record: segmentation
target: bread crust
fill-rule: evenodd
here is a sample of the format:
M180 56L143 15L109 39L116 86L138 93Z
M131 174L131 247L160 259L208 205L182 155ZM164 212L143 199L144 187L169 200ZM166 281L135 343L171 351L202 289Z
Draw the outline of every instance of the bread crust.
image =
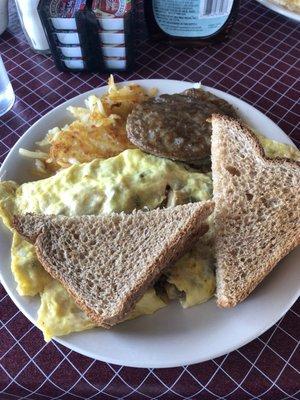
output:
M36 219L40 217L40 224L39 224L35 222L35 224L34 229L30 230L28 229L24 229L23 219L21 215L14 215L13 218L13 226L15 230L29 242L32 244L34 244L38 236L42 231L44 229L44 225L50 221L53 216L48 216L42 215L38 216L32 213L26 213L27 218L28 217L32 216L31 217Z
M286 201L287 197L284 193L288 190L283 183L285 174L291 174L291 180L298 181L300 186L300 162L283 158L270 158L266 157L263 149L255 135L241 122L222 115L213 115L212 156L212 165L214 188L216 239L217 273L217 304L221 307L232 307L244 300L271 271L280 260L300 244L299 214L300 198L300 188L297 192L295 182L291 191L291 199ZM247 241L242 229L250 230L245 221L251 221L251 217L264 228L270 231L273 227L272 223L280 219L285 236L280 237L280 232L274 232L274 245L275 251L263 256L257 255L256 261L258 266L251 276L246 274L244 281L239 274L245 273L247 264L243 259L249 257L253 265L253 258L251 252L260 251L264 243L259 243L244 251L240 247L247 247ZM275 168L278 176L278 184L276 188L277 198L272 191L271 196L275 197L275 201L283 199L286 210L284 218L276 214L276 207L269 206L269 215L261 215L266 218L265 223L260 221L256 214L266 210L265 204L262 202L264 189L268 201L268 189L269 181L273 181ZM248 165L245 174L239 172L237 160L240 155L239 150L243 148L247 146ZM246 188L249 188L249 203L245 195ZM251 207L251 195L256 203ZM239 280L240 286L234 282L234 278ZM239 135L238 143L232 140ZM240 217L239 222L233 222L236 217ZM293 223L293 217L298 221L298 225ZM242 237L240 246L235 245ZM292 212L292 218L289 219L288 212ZM238 214L237 204L242 211ZM250 243L253 238L249 237ZM244 169L242 164L240 170ZM248 174L250 178L246 181ZM256 231L254 226L252 232ZM258 183L257 179L262 179ZM260 265L262 259L263 265Z
M124 295L122 299L122 303L116 308L111 316L106 315L102 316L89 306L88 302L77 293L68 283L67 279L59 273L51 263L51 254L49 258L45 250L50 237L51 221L68 220L68 217L41 216L45 221L43 228L39 229L39 216L37 216L37 225L38 231L30 233L26 226L27 216L16 216L14 220L15 227L21 235L26 233L26 238L30 240L35 240L36 253L39 260L47 272L55 279L61 282L78 306L98 325L108 328L125 319L127 315L132 309L135 303L142 297L145 292L154 282L160 275L164 269L174 262L189 249L197 239L207 231L208 227L204 222L205 218L213 211L214 204L211 200L197 204L190 205L190 215L183 227L179 228L172 240L164 244L163 251L155 258L151 262L147 267L147 275L142 277L135 282L134 289ZM31 219L35 217L32 213L27 218ZM163 216L163 210L153 210L156 213L161 211ZM30 228L34 229L34 223L32 223ZM187 205L174 207L189 207ZM135 214L142 213L142 211L139 211ZM151 210L146 213L151 213Z
M286 164L288 166L295 166L300 167L300 161L286 158L282 157L277 157L271 158L266 156L264 150L257 137L249 128L243 121L237 120L230 117L224 115L214 114L212 116L212 120L214 123L231 124L232 129L241 130L247 139L251 141L254 148L257 152L259 156L266 161L270 162L271 164L278 165Z

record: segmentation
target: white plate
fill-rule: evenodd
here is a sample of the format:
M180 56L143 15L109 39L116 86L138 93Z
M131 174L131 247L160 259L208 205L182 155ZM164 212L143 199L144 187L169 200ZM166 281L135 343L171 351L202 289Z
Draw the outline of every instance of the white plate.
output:
M109 330L96 329L66 336L55 340L67 347L80 353L104 361L133 367L172 367L200 362L217 357L237 349L260 335L280 319L296 300L299 295L300 270L299 265L300 249L297 249L284 259L247 300L235 308L228 310L219 309L213 300L201 305L185 310L175 303L159 311L152 316L146 316L120 325ZM85 100L89 94L102 95L108 87L101 87L80 95L59 106L37 121L20 139L15 145L4 162L0 172L5 180L12 179L20 183L31 180L30 171L33 162L19 156L18 150L21 147L33 150L35 141L41 140L49 129L55 126L62 126L72 120L66 111L67 106L83 106ZM0 223L0 245L1 281L17 307L35 324L39 301L38 297L32 298L20 297L16 291L16 286L10 268L11 233ZM290 139L268 118L247 103L219 90L207 88L211 92L226 100L238 109L239 115L255 129L274 139L286 143L292 143ZM149 88L156 87L163 93L180 92L193 86L191 83L167 80L140 80L135 82Z
M260 3L266 7L277 13L294 20L295 21L300 22L300 14L292 11L280 5L279 5L267 0L256 0Z

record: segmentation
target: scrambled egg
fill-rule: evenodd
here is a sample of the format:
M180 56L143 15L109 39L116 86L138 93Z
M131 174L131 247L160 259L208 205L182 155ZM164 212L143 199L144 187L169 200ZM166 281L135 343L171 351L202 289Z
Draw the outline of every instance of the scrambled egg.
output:
M146 291L146 292L142 298L136 303L135 307L130 313L126 319L130 320L138 317L142 315L147 315L152 314L156 311L166 306L166 303L158 296L157 295L154 289L155 288L151 288Z
M85 313L78 308L76 304L65 289L59 282L52 279L47 285L41 295L41 305L38 311L38 318L37 325L43 332L45 340L48 341L54 336L62 336L74 332L79 332L96 327L96 326L88 317ZM130 320L138 317L142 315L147 315L152 314L156 311L166 306L166 303L161 300L156 294L155 289L149 288L126 319Z
M212 197L212 184L210 174L202 174L169 160L145 154L139 150L127 150L117 156L106 160L97 159L87 164L74 165L47 179L26 183L20 186L13 182L0 182L0 215L7 226L12 228L12 218L14 214L30 212L49 214L76 215L107 213L122 211L130 212L134 209L146 207L152 209L167 204L167 197L170 192L176 192L179 198L185 202L206 200ZM12 251L13 267L13 273L18 286L19 293L23 295L34 295L40 292L42 300L38 323L44 334L47 341L54 335L63 335L75 330L78 331L92 327L81 315L73 301L61 286L49 283L48 276L38 262L32 246L25 241L19 236L15 235ZM133 312L132 318L142 314L151 314L166 304L151 290L140 301Z
M49 178L33 182L25 183L17 188L15 182L2 182L0 186L5 193L4 197L0 199L0 212L6 224L11 226L12 214L30 212L49 214L76 215L118 212L130 212L135 209L146 207L152 209L161 205L167 196L166 191L167 187L184 193L188 201L197 201L209 199L212 194L212 184L210 175L197 172L188 169L184 166L165 159L145 154L139 150L127 150L117 156L106 160L97 159L87 164L77 164L60 171L55 175Z
M179 297L181 305L185 308L187 308L206 301L213 296L215 289L215 278L213 264L213 258L210 256L208 251L200 243L195 248L180 259L170 270L170 272L167 277L167 281L171 284L175 286L180 293ZM167 293L168 291L168 285L167 287Z
M41 294L41 305L38 311L38 318L37 325L43 332L45 340L48 341L54 336L61 336L73 332L78 332L95 327L92 321L88 318L84 312L80 310L63 286L57 281L52 279L44 288Z
M76 215L107 213L123 211L130 212L134 209L146 207L152 209L161 206L167 206L209 199L212 195L212 183L210 174L202 174L179 163L145 154L139 150L127 150L117 156L106 160L97 159L87 164L76 164L47 179L23 184L19 186L14 182L0 182L0 218L11 229L13 214L31 212L49 214ZM38 325L43 332L46 340L73 332L92 328L94 325L77 306L60 283L53 280L44 270L37 260L33 246L14 233L12 248L12 271L17 283L17 290L22 295L30 295L41 294L41 304L38 314ZM211 248L204 244L205 238L190 252L183 257L168 271L166 288L170 298L174 297L171 292L175 288L176 295L180 292L180 301L183 307L189 307L207 300L214 294L215 286ZM143 314L151 314L166 305L157 295L152 287L145 294L128 317L128 320ZM267 155L271 157L288 157L300 160L299 151L291 146L275 142L258 135ZM210 230L206 236L209 240L213 234Z
M1 182L0 180L0 216L7 227L11 228L12 225L13 211L15 207L15 201L16 191L18 187L18 184L12 181L5 181Z
M17 283L17 290L20 295L24 296L26 295L33 296L41 292L47 284L51 282L52 280L51 276L46 272L36 257L35 249L33 245L26 241L16 232L14 231L11 252L11 266L12 272Z
M295 160L300 160L300 151L296 148L290 145L285 144L277 142L278 141L271 140L261 135L257 134L256 134L261 144L264 149L266 156L271 158L278 157L282 157L289 158Z

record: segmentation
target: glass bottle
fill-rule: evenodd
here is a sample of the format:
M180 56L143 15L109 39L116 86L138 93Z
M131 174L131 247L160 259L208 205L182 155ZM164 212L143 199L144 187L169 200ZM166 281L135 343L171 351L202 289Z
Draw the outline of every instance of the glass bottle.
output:
M219 42L227 39L238 14L239 4L239 0L144 0L145 16L150 36L153 40L167 43L173 45L183 47L200 47Z

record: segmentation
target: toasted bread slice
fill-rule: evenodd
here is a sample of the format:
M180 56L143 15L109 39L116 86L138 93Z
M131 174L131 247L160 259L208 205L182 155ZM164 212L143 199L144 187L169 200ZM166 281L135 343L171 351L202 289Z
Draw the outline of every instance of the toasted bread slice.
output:
M244 300L275 266L281 259L300 243L300 166L298 162L285 159L269 159L265 157L264 152L254 134L242 124L237 121L224 116L213 115L212 120L213 133L212 138L212 162L213 188L215 207L216 249L217 267L216 271L217 289L217 304L222 307L232 307Z
M213 201L208 201L163 209L158 209L146 212L138 211L128 214L116 214L96 216L67 217L59 216L45 216L30 214L15 216L14 227L22 236L35 243L38 259L51 276L63 284L80 308L97 324L105 327L109 327L123 320L149 287L159 277L163 270L180 257L209 228L203 222L212 211L214 206Z

